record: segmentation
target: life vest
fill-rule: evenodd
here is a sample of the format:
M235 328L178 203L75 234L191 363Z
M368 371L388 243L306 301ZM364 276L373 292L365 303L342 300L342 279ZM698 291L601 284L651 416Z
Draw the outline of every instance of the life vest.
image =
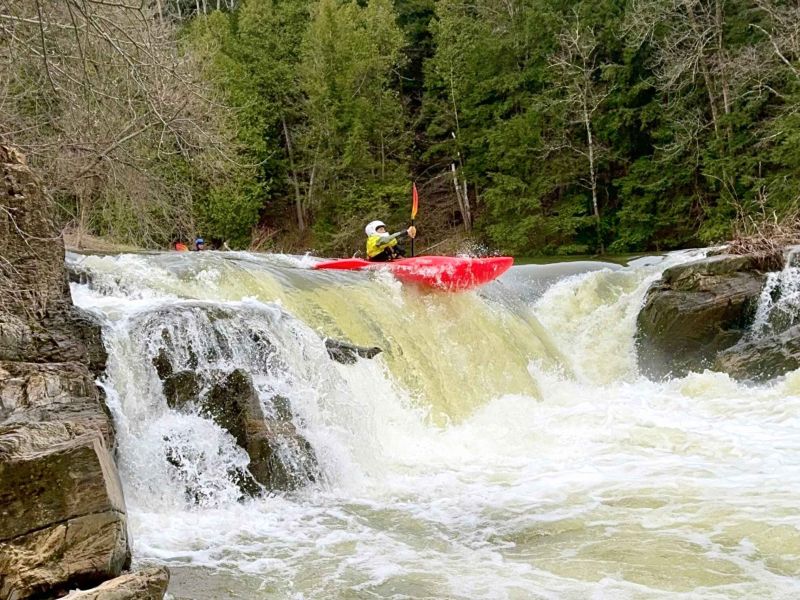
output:
M175 250L178 251L188 251L188 247L184 244L180 242L179 242L175 244Z
M395 238L391 240L387 243L382 245L379 242L382 236L377 234L368 237L366 244L366 253L368 258L373 258L388 248L394 247L398 244L398 240Z

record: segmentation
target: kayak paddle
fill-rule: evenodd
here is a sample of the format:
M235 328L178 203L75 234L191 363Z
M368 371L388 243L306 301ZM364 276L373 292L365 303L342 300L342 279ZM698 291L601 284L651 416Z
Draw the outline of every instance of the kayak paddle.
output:
M412 182L412 201L411 222L411 226L414 227L415 219L417 213L418 207L418 193L415 182ZM412 236L411 243L411 257L415 257L415 250L414 245L415 241Z

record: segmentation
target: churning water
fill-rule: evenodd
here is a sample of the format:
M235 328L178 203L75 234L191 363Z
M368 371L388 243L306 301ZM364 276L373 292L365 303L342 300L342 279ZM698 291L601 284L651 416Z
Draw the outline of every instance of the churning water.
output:
M101 314L110 357L105 386L118 430L119 464L127 499L136 562L169 564L173 574L170 592L175 599L311 599L424 598L489 599L800 598L800 371L765 385L747 386L711 371L656 383L637 374L634 338L636 315L647 288L668 264L692 259L690 253L577 273L552 267L520 266L480 291L457 295L421 291L401 284L385 273L316 272L309 257L205 253L67 257L73 267L89 273L90 283L72 286L75 303ZM242 502L229 474L247 465L248 457L221 428L201 415L176 412L168 408L151 360L159 345L168 347L173 364L203 370L231 367L248 370L263 400L277 393L290 400L295 425L316 450L320 476L295 491ZM325 336L384 348L377 358L346 366L331 361L324 347ZM182 455L183 473L177 478L165 441ZM187 482L198 494L187 498Z

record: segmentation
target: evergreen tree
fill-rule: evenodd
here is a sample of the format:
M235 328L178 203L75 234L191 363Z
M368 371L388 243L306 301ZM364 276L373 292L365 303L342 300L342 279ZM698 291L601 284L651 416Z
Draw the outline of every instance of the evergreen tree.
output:
M305 98L306 125L298 136L305 167L309 205L315 216L314 228L322 247L349 253L359 247L364 223L377 218L394 221L399 218L399 209L408 196L407 150L410 142L403 108L394 78L403 61L404 38L396 22L396 15L390 0L372 0L364 7L353 1L320 0L314 9L312 19L304 41L299 74Z

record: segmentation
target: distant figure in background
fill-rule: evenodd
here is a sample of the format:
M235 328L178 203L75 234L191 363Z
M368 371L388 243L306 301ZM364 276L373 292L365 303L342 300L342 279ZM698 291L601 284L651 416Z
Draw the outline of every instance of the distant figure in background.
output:
M367 237L366 248L367 260L374 262L385 262L394 260L405 256L405 252L398 244L398 240L404 237L409 237L413 239L416 235L416 230L413 225L406 230L389 235L386 231L386 225L381 221L373 221L366 226L365 231Z
M182 251L187 251L189 250L188 246L181 241L176 241L174 244L174 250L184 252Z
M205 248L205 243L203 239L204 238L198 238L195 240L194 247L193 251L203 251Z

